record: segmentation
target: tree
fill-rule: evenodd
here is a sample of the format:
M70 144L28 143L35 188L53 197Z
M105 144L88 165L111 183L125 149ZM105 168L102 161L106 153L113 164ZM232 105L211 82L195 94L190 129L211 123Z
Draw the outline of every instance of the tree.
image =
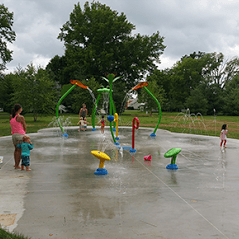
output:
M56 85L49 76L46 71L41 68L36 68L31 64L24 69L18 68L13 83L14 87L14 91L12 101L14 103L19 102L23 107L24 111L29 112L33 112L34 120L35 122L37 119L37 113L51 113L55 110L56 104Z
M14 74L11 73L7 75L2 75L4 76L0 77L0 108L3 108L4 112L8 112L10 113L13 107L12 105L11 98L14 91L13 82L14 76L15 78Z
M105 81L100 78L107 73L117 73L117 75L123 77L119 80L126 82L126 89L129 90L138 80L143 78L147 72L151 72L157 68L156 62L160 62L159 58L165 48L163 44L163 39L158 32L150 36L142 36L139 34L132 36L132 30L136 29L133 24L127 21L126 16L122 13L119 15L116 11L112 11L109 7L98 2L92 2L90 7L89 1L84 4L84 10L82 10L79 3L75 5L74 11L70 14L70 20L64 24L58 37L64 44L66 49L65 54L67 65L66 70L72 79L80 75L85 79L93 77L100 83L106 85Z
M176 62L176 63L171 69L166 72L168 76L167 78L169 87L167 92L169 101L168 104L168 109L175 111L181 110L186 107L185 105L186 99L190 96L191 92L197 88L200 84L204 82L204 79L202 74L202 70L205 65L204 53L200 52L197 54L195 52L189 56L182 57L180 61Z
M228 80L232 80L233 77L239 73L239 59L238 57L234 57L231 59L224 59L224 55L221 53L209 53L205 55L206 63L204 67L202 72L203 76L207 81L210 84L217 84L222 90Z
M7 48L7 42L13 43L12 42L16 40L15 39L16 36L14 31L12 30L13 20L13 13L11 13L9 12L7 7L6 7L2 4L0 4L0 56L1 60L0 65L0 74L6 67L6 63L11 61L12 59L12 51Z
M239 115L239 75L236 75L232 80L227 82L225 86L225 92L222 105L224 114L229 115Z
M71 78L70 78L69 74L67 74L66 70L67 64L65 56L59 57L57 54L55 57L51 59L46 68L46 69L50 75L53 81L58 82L60 85L69 84Z
M170 85L170 92L168 94L170 109L176 110L191 106L197 111L204 111L209 113L213 113L213 109L217 109L217 112L222 112L224 88L227 81L230 81L239 71L239 58L235 57L230 60L224 60L224 55L221 53L211 53L195 52L187 56L187 55L181 58L168 72L168 85ZM200 103L196 102L198 97L204 100ZM202 109L203 104L208 106L206 108ZM200 107L196 110L195 106Z
M181 58L183 59L175 64L175 65L172 69L172 75L171 79L173 80L172 88L173 86L178 91L180 87L182 89L178 92L180 92L180 96L178 96L181 100L185 99L190 95L190 91L198 86L203 80L202 74L202 70L204 66L202 59L198 59L189 57L185 58Z
M191 112L198 113L202 113L200 114L206 115L208 111L208 101L207 101L203 87L203 85L199 85L198 87L192 90L191 91L190 96L186 99L186 103L185 104L186 108L189 108Z

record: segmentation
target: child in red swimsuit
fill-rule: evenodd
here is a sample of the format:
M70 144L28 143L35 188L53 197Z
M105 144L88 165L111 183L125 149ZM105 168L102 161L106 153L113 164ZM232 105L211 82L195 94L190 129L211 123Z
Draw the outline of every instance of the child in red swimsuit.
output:
M102 115L102 118L100 122L101 126L101 133L104 133L105 122L104 115Z

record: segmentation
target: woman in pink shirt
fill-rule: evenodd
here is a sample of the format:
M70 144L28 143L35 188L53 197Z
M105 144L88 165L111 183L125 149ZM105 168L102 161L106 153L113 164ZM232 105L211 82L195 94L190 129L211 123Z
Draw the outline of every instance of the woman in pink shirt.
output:
M26 132L26 125L24 117L19 114L22 112L22 108L20 104L15 104L15 105L12 111L12 115L10 117L10 121L12 137L12 140L15 147L14 155L15 165L15 169L20 169L20 166L19 166L21 158L21 149L17 148L17 142L18 142L22 143L22 139L24 136Z

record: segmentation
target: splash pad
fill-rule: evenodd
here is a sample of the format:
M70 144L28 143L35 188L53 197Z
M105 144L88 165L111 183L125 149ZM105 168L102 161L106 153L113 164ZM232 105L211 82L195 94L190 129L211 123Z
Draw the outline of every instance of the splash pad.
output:
M169 132L160 130L160 137L156 138L148 137L149 129L144 129L137 131L137 153L132 155L125 150L130 144L131 129L124 128L120 134L121 146L117 148L111 138L112 128L110 124L105 135L93 132L86 132L84 136L76 133L73 128L68 131L70 137L66 140L62 138L56 142L52 137L51 142L54 146L46 151L42 150L38 153L45 154L54 151L54 159L48 155L41 157L47 160L48 165L61 166L60 172L52 167L45 170L51 176L64 175L57 177L62 178L60 188L64 193L60 199L59 206L67 208L67 217L72 217L72 211L76 215L67 231L73 237L81 234L82 238L99 237L99 230L102 237L140 238L154 238L159 235L166 238L209 238L216 235L225 239L237 234L238 229L233 227L233 222L239 220L238 210L229 208L233 203L235 191L230 195L220 197L227 186L226 182L230 181L226 167L227 155L219 153L217 139L211 137L174 134ZM107 164L108 174L101 176L92 174L99 162L89 152L96 149L107 154L111 159ZM179 155L177 159L179 170L165 170L168 160L164 158L164 153L173 146L182 148L183 154ZM149 165L142 162L145 155L152 155L152 161ZM49 214L41 212L42 218L46 218ZM227 225L221 223L221 218L226 219ZM22 223L25 229L26 221ZM230 168L231 173L234 168ZM171 230L173 225L175 230ZM72 228L76 229L72 233Z
M153 139L149 136L150 129L139 128L137 132L136 154L132 156L127 150L116 149L110 136L109 127L106 127L105 135L101 134L99 130L95 132L88 131L83 134L77 132L78 127L67 127L68 139L59 136L59 128L40 130L39 133L30 135L35 147L32 156L31 166L33 170L31 175L22 191L25 195L22 204L27 206L24 210L23 217L17 219L16 231L32 238L47 238L50 232L55 238L78 238L79 234L83 238L137 238L144 239L146 234L148 239L152 239L159 235L163 238L214 238L232 238L239 233L238 227L234 222L239 220L239 209L234 203L239 194L239 187L237 181L237 150L238 140L230 140L229 148L222 155L218 145L218 137L213 137L173 133L163 130L159 130L160 137ZM6 210L10 210L4 197L9 194L9 188L16 186L15 178L22 183L25 179L23 172L12 169L12 153L4 148L12 148L11 137L1 139L1 155L5 157L1 170L2 179L5 183L1 189L1 199L4 203L1 214ZM98 150L103 151L112 159L105 163L108 171L108 175L98 176L93 173L99 165L99 160L90 154L91 150ZM164 167L170 162L163 154L173 146L182 148L182 152L177 156L178 170L170 171ZM119 127L119 133L122 147L131 146L131 128ZM144 155L152 155L151 167L144 162ZM15 190L15 198L19 194ZM6 183L12 184L6 187ZM11 208L12 213L16 212Z

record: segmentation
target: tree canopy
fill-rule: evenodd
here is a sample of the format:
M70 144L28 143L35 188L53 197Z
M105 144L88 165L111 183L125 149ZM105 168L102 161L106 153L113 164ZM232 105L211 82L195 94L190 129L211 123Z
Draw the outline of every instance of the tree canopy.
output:
M12 101L13 105L17 102L21 103L25 112L33 112L34 116L34 121L38 120L37 119L37 113L51 113L55 111L57 96L56 84L52 80L49 75L44 69L35 67L31 64L24 69L19 68L14 75L12 73L12 82L14 90L12 94L11 103Z
M113 96L117 112L119 112L126 93L141 80L147 79L150 83L149 88L159 101L163 111L181 111L181 109L189 108L196 113L211 114L215 111L222 114L239 115L239 84L239 58L226 59L222 53L215 53L195 52L184 56L169 69L159 70L157 66L165 48L164 39L158 31L150 36L146 35L134 34L136 26L128 21L124 13L119 13L106 5L94 1L90 4L87 0L82 9L80 3L75 4L68 21L61 27L58 39L64 42L65 52L63 56L56 56L51 59L45 70L35 68L31 63L25 70L19 69L14 73L0 76L0 107L8 111L17 100L27 111L40 112L47 112L55 107L57 98L56 93L69 88L70 79L78 80L90 87L96 98L98 94L97 89L107 87L108 83L101 77L113 72L122 78L113 83ZM12 51L7 49L7 43L15 41L15 33L12 29L13 21L13 16L4 5L0 3L0 59L0 72L6 68L6 63L12 60ZM87 104L88 112L91 113L93 102L90 92L77 87L63 103L67 106L68 110L77 113L83 103ZM155 103L143 90L138 90L139 100L145 103L149 110L156 107Z
M0 4L0 56L1 60L0 65L0 74L6 67L6 63L11 61L12 59L12 51L7 48L7 42L8 42L12 43L15 39L16 35L14 31L12 30L13 20L13 13L9 12L7 7L6 7L2 4Z
M64 41L66 66L65 69L66 74L75 79L80 75L85 79L93 77L100 83L106 84L100 77L108 73L117 73L118 76L122 76L121 81L125 81L127 89L135 85L135 82L144 77L146 73L151 72L158 67L155 64L161 62L159 58L165 48L163 44L164 38L159 35L158 31L151 36L141 35L139 34L133 35L131 31L135 30L135 26L128 21L124 13L118 14L118 12L112 10L107 6L98 2L86 2L83 10L78 2L70 15L70 19L64 24L58 37L62 41ZM69 78L63 83L69 82Z
M222 53L213 53L195 52L191 54L183 56L171 69L161 70L155 70L146 80L154 79L157 83L156 88L161 89L162 86L164 88L166 104L163 104L162 110L177 111L181 111L181 109L190 108L192 112L200 112L204 114L213 114L214 110L219 113L230 114L234 115L239 114L238 108L236 105L239 92L238 78L239 74L239 58L235 57L231 59L226 59Z

